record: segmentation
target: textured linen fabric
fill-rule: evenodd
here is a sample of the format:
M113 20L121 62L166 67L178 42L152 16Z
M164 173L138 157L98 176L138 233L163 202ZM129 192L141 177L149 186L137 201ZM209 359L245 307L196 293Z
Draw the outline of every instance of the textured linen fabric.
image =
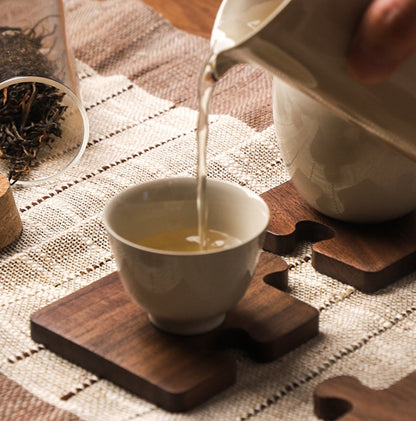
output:
M47 403L38 398L23 388L17 383L9 379L0 373L0 398L1 408L0 412L2 421L22 420L43 421L52 421L56 420L65 421L76 421L80 419L77 416Z
M129 420L313 420L312 393L317 384L336 375L353 375L372 388L385 388L416 369L416 286L414 273L369 296L312 269L310 244L302 243L289 255L283 256L290 265L289 292L320 311L320 335L274 362L259 365L237 351L238 373L236 384L186 414L171 414L95 375L68 362L31 340L29 318L34 311L91 283L116 270L102 221L103 207L113 196L132 184L154 179L196 174L196 103L198 78L209 51L208 41L179 31L138 0L66 0L67 31L75 53L83 98L91 128L90 139L83 158L57 181L34 187L13 186L14 196L23 221L23 232L18 241L0 252L0 419L35 420L34 407L41 408L38 419ZM209 176L238 183L259 194L288 180L280 155L272 120L270 77L260 69L240 65L233 68L218 83L212 103L208 157Z

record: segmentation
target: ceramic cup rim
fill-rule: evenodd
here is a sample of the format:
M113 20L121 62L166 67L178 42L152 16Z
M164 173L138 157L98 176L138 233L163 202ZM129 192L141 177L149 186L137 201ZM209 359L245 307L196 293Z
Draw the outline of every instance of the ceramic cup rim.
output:
M110 220L110 216L113 210L122 197L129 196L134 190L141 191L147 187L169 183L182 184L194 182L196 187L196 177L168 177L139 183L128 187L116 195L108 201L104 208L102 220L107 232L118 241L137 250L159 255L188 257L192 257L204 255L220 254L238 248L243 247L257 238L266 230L270 220L270 211L268 206L264 200L258 195L247 188L225 180L211 179L207 179L207 190L210 185L222 185L245 193L247 197L250 201L256 201L262 209L262 213L264 217L264 222L256 232L237 245L227 247L216 250L211 250L193 251L189 252L185 251L179 251L163 250L144 246L129 240L125 238L113 229Z

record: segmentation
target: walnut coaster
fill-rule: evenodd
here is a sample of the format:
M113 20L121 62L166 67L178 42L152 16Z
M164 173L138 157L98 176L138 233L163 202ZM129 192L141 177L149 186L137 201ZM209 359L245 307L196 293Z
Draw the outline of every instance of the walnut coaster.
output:
M271 218L265 244L265 249L278 254L283 254L291 252L298 242L305 240L314 242L312 253L312 265L316 270L357 288L366 293L371 293L392 283L398 279L416 270L416 212L391 222L376 224L357 224L340 222L322 215L310 207L300 196L293 184L289 181L262 194L262 198L267 202L271 211Z
M187 410L205 401L234 383L236 378L236 360L226 348L240 348L256 361L263 362L274 360L318 334L319 315L317 310L305 303L278 289L286 287L288 265L278 256L263 251L256 272L246 294L234 310L228 313L223 325L208 333L194 336L182 336L165 333L154 327L148 320L146 312L133 302L124 290L117 273L113 273L74 293L37 311L31 318L31 335L34 340L41 343L59 355L165 409L174 412Z
M6 177L0 174L0 249L1 249L7 246L17 239L21 233L22 229L22 224L19 212L16 206L9 181Z
M337 419L341 420L362 421L411 421L416 419L416 371L412 373L391 386L387 389L379 390L373 390L361 384L355 377L345 376L341 376L326 380L319 384L316 388L314 394L314 412L320 418L327 420L333 420Z

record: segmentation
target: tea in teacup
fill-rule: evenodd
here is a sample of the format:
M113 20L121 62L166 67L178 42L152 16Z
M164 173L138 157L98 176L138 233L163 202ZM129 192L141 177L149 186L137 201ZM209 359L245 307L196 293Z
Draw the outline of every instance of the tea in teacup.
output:
M171 230L156 233L146 237L137 242L141 246L147 247L160 250L178 252L194 252L214 250L218 250L239 245L242 241L237 238L221 231L210 229L206 230L205 235L205 245L202 246L198 233L198 229L186 228L181 229Z

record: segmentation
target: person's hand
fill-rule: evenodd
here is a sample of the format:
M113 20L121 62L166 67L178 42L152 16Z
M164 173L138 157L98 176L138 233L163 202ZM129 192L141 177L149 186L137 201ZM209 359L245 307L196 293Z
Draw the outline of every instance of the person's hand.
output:
M354 77L361 83L370 84L376 84L386 79L411 55L416 51L416 0L373 0L366 11L358 27L352 42L348 60L349 68Z

